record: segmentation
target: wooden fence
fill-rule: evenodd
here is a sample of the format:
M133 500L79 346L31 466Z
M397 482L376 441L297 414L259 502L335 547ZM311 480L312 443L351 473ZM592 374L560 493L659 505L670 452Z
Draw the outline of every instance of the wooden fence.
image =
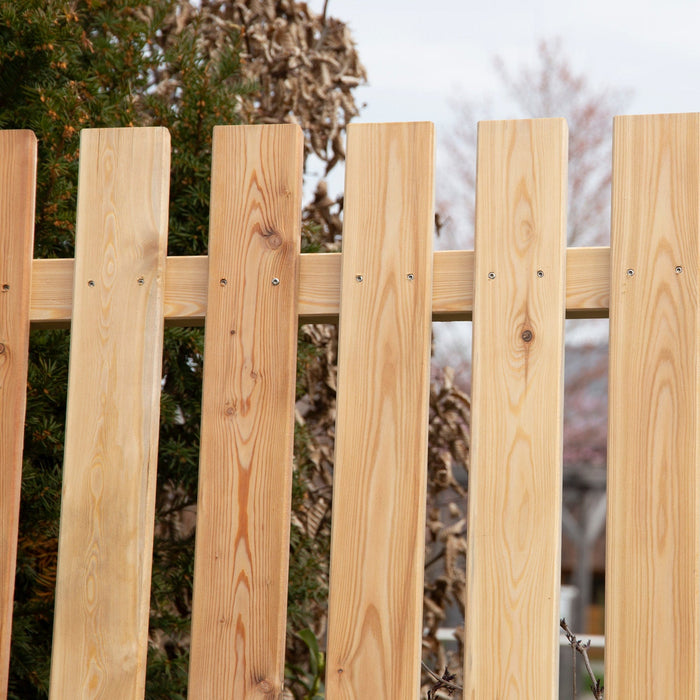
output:
M82 132L75 260L32 260L36 139L27 131L0 132L0 681L6 685L18 519L29 327L71 325L72 338L51 688L52 699L144 697L163 324L206 324L204 383L189 698L279 697L283 678L297 324L340 319L337 427L327 659L327 698L416 698L420 672L431 319L473 319L473 412L468 537L465 697L475 700L554 698L557 692L561 516L564 317L610 317L609 447L606 603L606 698L700 699L700 452L700 316L698 248L700 243L700 114L615 119L611 248L566 249L567 127L562 119L481 123L479 128L476 251L432 252L434 131L431 124L356 125L348 133L343 254L300 255L302 133L295 125L215 129L208 257L166 257L170 137L165 129L86 130Z

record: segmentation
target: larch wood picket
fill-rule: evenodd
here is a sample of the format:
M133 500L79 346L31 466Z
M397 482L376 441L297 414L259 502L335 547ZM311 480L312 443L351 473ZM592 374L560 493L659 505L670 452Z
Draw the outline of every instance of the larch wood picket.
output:
M480 700L485 698L536 699L554 698L557 691L561 516L563 395L563 340L565 305L567 130L564 120L526 120L518 122L481 122L478 131L471 453L469 493L465 639L465 698Z
M265 127L217 127L214 132L209 259L208 309L205 330L205 352L189 698L207 700L280 697L283 687L296 369L298 260L301 237L302 154L303 134L294 124Z
M326 693L329 700L359 698L415 698L419 683L422 630L422 611L431 317L434 131L432 124L412 124L362 125L349 127L338 361L338 397L332 529Z
M0 131L0 695L6 691L8 681L14 586L19 517L22 462L30 322L29 317L33 244L37 141L35 135L29 131Z
M698 297L700 228L700 114L616 118L614 132L610 328L608 523L607 527L606 698L633 697L650 700L663 697L696 700L700 697L700 378L700 301Z
M163 330L163 288L168 226L170 138L166 128L124 129L83 130L81 137L75 268L66 431L50 694L51 700L129 700L143 698L145 685L154 520Z

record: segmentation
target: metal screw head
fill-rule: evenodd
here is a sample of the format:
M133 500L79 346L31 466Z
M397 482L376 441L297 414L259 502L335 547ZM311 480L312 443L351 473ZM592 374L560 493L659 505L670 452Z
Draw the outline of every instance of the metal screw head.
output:
M681 274L683 271L683 267L679 265L680 266L676 266L675 269L676 274Z
M271 283L272 283L273 286L276 286L280 284L280 282L279 278L275 277L276 278L273 278Z
M629 269L628 269L626 273L628 277L634 276L635 272L635 270L631 268Z
M227 279L225 278L221 278L220 281L220 286L226 286L227 282Z
M489 272L487 276L488 278L488 279L492 280L495 279L496 275L495 272Z
M544 276L544 271L540 269L537 272L537 277L539 278L543 278Z
M2 285L2 291L5 292L9 291L10 289L10 285L6 283Z
M144 277L139 277L137 281L139 286L143 286L145 282Z
M414 278L414 274L412 273L408 273L407 276L407 280L412 281Z
M363 280L363 276L358 274L355 278L358 283L362 282Z
M88 286L90 287L94 287L95 285L95 284L94 280L89 280L88 282Z

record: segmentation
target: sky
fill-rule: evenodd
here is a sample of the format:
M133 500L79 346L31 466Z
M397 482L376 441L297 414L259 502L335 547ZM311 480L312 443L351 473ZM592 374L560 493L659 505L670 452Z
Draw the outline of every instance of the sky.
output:
M369 85L356 91L359 101L367 104L360 121L434 121L440 137L452 120L449 98L462 95L477 100L484 95L492 95L498 110L498 80L492 65L498 55L513 72L525 63L534 62L536 47L541 39L559 38L574 70L585 73L593 86L625 89L633 93L626 113L700 112L700 0L584 0L490 0L476 3L465 0L328 0L328 14L343 20L351 29L368 74ZM309 5L321 12L323 0L312 0ZM493 116L506 118L522 116L504 112Z
M357 102L365 105L358 120L362 122L409 121L433 121L437 127L437 181L447 167L445 154L455 116L451 103L463 97L477 104L490 102L491 110L478 118L523 118L505 98L493 61L499 56L511 74L517 74L522 66L535 64L538 42L558 38L574 72L586 75L592 88L628 92L629 98L624 114L639 114L700 111L700 0L488 0L480 2L465 0L328 0L327 14L339 18L349 26L368 74L368 84L355 90ZM331 177L330 190L342 190L342 172ZM324 0L310 0L309 6L321 13Z

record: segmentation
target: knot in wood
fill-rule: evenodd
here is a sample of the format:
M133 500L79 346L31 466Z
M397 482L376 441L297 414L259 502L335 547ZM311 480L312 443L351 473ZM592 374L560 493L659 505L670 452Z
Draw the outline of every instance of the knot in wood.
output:
M274 692L274 688L272 683L268 680L262 680L257 683L257 690L262 693L269 694Z
M266 241L267 245L272 249L275 250L281 246L283 242L283 239L280 233L271 228L266 228L261 234Z
M5 345L2 343L0 343L0 354L4 354L6 350L6 349Z

